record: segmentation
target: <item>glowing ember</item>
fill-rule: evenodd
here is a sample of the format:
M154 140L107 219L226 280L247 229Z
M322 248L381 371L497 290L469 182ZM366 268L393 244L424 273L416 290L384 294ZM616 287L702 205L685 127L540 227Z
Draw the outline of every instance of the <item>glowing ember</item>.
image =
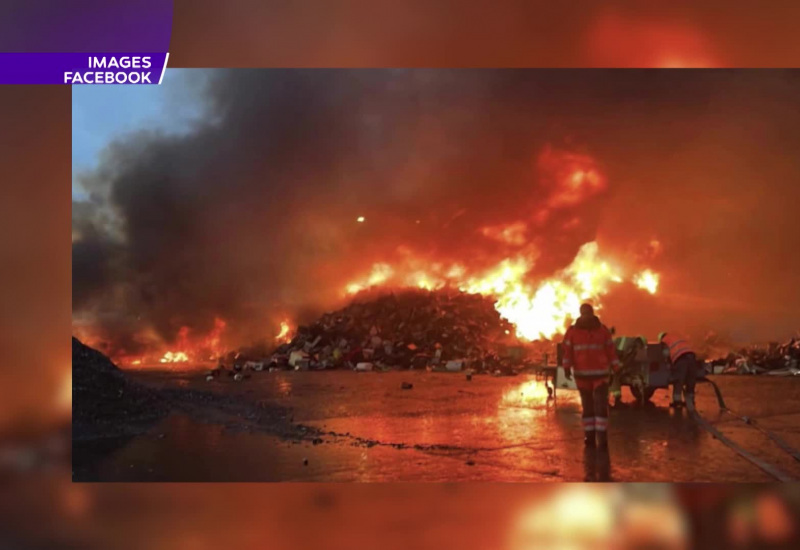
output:
M168 351L164 355L160 360L161 363L175 363L188 362L190 357L184 352L177 352Z
M363 223L365 221L365 217L363 216L359 216L356 221L359 223Z
M657 291L659 283L659 275L649 270L644 270L633 277L634 284L639 288L645 290L651 294L655 294Z

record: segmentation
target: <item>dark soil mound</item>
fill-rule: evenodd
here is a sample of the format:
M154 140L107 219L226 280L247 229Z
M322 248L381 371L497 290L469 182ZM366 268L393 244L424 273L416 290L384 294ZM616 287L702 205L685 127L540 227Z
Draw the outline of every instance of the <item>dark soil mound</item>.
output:
M73 394L72 422L73 426L73 440L123 437L143 432L168 412L168 408L162 397L156 392L128 379L124 373L114 365L108 357L73 338L72 344Z

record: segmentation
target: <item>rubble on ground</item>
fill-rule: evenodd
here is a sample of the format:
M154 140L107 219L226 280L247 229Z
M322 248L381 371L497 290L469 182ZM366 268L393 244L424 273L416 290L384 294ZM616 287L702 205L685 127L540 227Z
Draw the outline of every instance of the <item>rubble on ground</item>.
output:
M268 369L317 370L343 368L366 372L396 369L411 369L453 372L512 374L527 364L526 351L515 335L514 325L499 316L490 297L462 292L452 289L427 290L408 289L392 292L368 292L360 294L346 307L323 315L313 324L298 327L294 338L266 355L251 350L227 355L221 362L221 366L210 372L210 376L233 376L242 371Z
M793 338L789 341L782 344L773 342L766 346L753 346L729 353L725 356L708 362L708 371L718 374L764 374L778 376L788 376L800 374L800 339Z

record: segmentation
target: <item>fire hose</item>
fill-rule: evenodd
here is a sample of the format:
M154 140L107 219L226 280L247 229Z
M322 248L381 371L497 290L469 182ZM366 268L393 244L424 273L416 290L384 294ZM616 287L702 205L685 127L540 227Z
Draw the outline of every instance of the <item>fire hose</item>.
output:
M690 414L694 421L701 427L707 431L715 438L733 450L738 454L776 479L782 482L791 482L796 480L774 466L760 459L747 451L726 436L699 415L696 410L692 410ZM720 408L723 412L727 413L755 428L766 435L783 450L792 456L800 462L800 452L794 449L778 436L772 432L760 426L752 419L737 413L726 406L718 386L713 381L706 379L701 379L697 381L711 384L716 394Z

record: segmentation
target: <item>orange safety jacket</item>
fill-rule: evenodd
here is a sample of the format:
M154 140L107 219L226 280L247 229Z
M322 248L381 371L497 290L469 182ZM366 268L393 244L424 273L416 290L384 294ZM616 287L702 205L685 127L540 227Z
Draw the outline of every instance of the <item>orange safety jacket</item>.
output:
M682 356L688 353L694 353L694 351L686 338L683 338L677 335L673 335L667 332L662 338L662 343L666 345L669 353L670 361L674 364Z
M617 372L621 366L610 331L602 324L596 316L581 318L572 326L568 330L564 339L564 353L561 365L566 369L572 368L575 379L592 379L607 378L612 371Z

